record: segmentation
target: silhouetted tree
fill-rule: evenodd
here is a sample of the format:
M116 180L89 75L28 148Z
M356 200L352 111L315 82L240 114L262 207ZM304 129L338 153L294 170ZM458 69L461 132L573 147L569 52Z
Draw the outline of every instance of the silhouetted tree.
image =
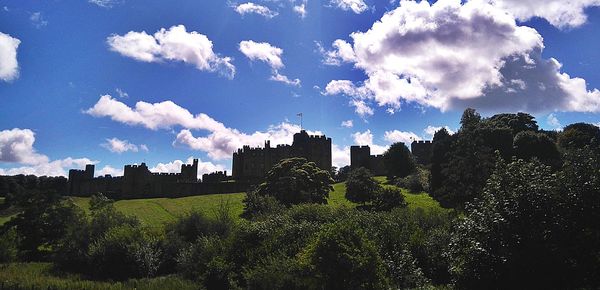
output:
M335 179L336 182L341 182L346 181L347 177L351 170L351 167L349 166L342 166L338 171L334 179Z
M416 163L412 154L408 148L403 142L398 142L393 144L385 151L383 155L384 163L387 173L388 177L392 178L395 177L404 177L412 173L416 170Z
M524 131L517 134L514 139L514 152L516 157L525 160L531 160L531 158L537 158L545 164L558 168L560 165L560 161L561 155L557 148L556 143L545 134L532 132L533 131Z

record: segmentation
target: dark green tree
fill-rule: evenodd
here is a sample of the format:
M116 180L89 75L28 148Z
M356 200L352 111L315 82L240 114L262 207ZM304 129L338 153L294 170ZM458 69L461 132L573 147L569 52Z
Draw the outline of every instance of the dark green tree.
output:
M351 167L349 166L342 166L338 171L334 179L335 179L336 182L341 182L346 181L347 177L351 170Z
M309 162L304 158L290 158L282 160L274 166L268 173L264 182L257 187L256 194L264 196L272 196L278 201L286 206L303 203L317 203L326 204L329 193L333 189L331 185L334 182L327 170L323 170L316 166L315 162Z
M517 134L514 139L514 153L517 158L526 160L530 160L535 157L537 158L545 164L557 168L560 164L561 155L557 147L555 142L546 135L541 133L536 133L532 131L524 131Z
M403 177L407 176L412 173L416 171L416 163L412 154L408 148L403 142L398 142L393 144L385 151L383 155L384 163L387 173L388 177L392 178L397 177Z
M559 146L565 149L569 150L576 149L580 149L587 145L598 146L600 143L600 128L594 125L585 123L576 123L566 126L564 129L558 136L558 142Z
M376 196L380 189L379 183L374 179L369 170L363 167L361 167L354 170L352 170L348 176L346 183L346 190L345 197L350 201L363 204L372 201Z
M395 208L400 207L406 207L407 205L401 190L396 187L387 186L389 187L384 187L379 190L376 195L373 201L373 209L379 211L389 211Z

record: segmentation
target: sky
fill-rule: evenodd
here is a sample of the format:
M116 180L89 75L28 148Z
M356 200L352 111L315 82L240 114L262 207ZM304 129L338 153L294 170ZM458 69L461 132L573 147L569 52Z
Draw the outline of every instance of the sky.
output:
M96 164L96 175L122 175L122 165L146 163L154 172L179 172L181 164L199 158L199 174L220 170L231 170L231 153L243 145L262 146L267 139L273 144L291 144L293 134L300 130L300 112L303 128L313 134L324 134L333 140L333 165L340 167L349 164L349 145L370 145L373 153L382 153L391 143L431 139L434 132L443 127L456 132L463 109L473 106L485 117L497 113L525 111L535 116L541 128L555 131L574 122L600 123L600 0L441 0L437 1L351 0L255 0L246 1L156 0L0 0L0 174L66 175L71 168L81 169L88 163Z

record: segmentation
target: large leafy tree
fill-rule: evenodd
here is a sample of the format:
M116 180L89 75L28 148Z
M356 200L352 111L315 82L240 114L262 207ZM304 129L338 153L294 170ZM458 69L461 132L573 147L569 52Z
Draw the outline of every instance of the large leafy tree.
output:
M532 158L537 158L545 164L557 167L560 165L560 161L561 155L554 141L544 133L537 133L530 131L524 131L517 134L514 139L514 153L517 158L528 160Z
M403 142L398 142L391 145L383 154L384 164L387 171L388 177L403 177L407 176L412 173L416 170L416 163L412 154L408 148Z
M331 185L334 182L330 175L329 171L320 169L314 162L309 162L304 158L291 158L282 160L274 166L268 173L264 182L258 186L254 193L265 196L272 196L278 201L284 205L289 206L302 203L317 203L326 204L329 193L333 189Z
M563 288L560 283L564 278L567 259L559 252L553 240L558 219L555 215L558 205L555 193L556 179L552 174L551 168L537 161L529 162L520 160L507 165L500 161L494 173L490 178L482 196L468 208L466 216L457 223L455 233L452 238L450 247L451 267L458 288L476 289L547 288Z

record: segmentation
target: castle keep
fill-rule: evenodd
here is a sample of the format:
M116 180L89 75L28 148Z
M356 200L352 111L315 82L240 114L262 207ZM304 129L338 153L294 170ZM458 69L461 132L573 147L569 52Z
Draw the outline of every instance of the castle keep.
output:
M318 167L329 172L332 166L332 153L331 149L332 141L323 135L319 136L309 135L305 130L301 130L301 132L294 134L292 145L278 145L275 147L271 147L270 141L266 141L264 148L253 148L246 146L233 153L233 170L232 174L234 179L240 181L248 181L259 180L265 177L267 173L276 163L285 158L298 157L303 157L310 161L314 162Z

